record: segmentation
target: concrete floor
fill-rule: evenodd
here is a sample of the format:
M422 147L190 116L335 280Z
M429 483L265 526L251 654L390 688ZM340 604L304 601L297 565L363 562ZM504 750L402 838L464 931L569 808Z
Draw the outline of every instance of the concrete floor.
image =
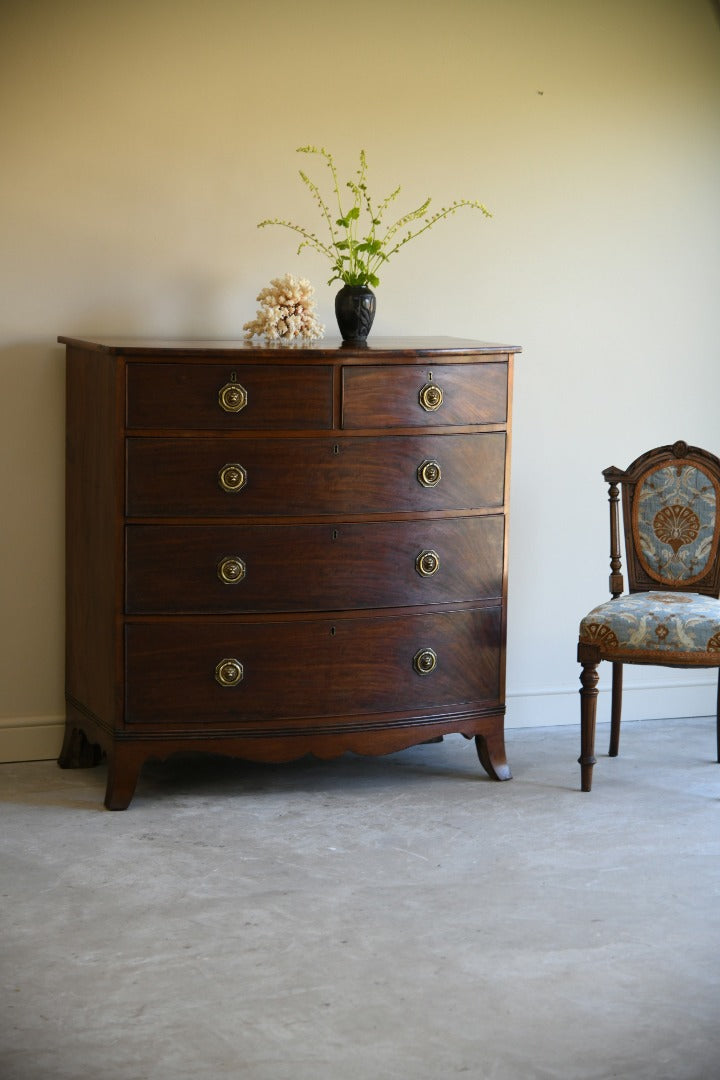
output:
M459 736L384 758L266 767L213 758L182 759L146 767L129 811L111 814L102 808L105 769L66 772L47 762L0 766L0 951L3 992L0 1075L4 1080L440 1080L456 1076L479 1080L716 1080L720 1077L720 767L715 763L712 719L627 723L618 760L605 758L607 728L600 728L594 792L579 793L579 732L571 727L508 732L508 754L516 779L501 785L484 777L472 745Z

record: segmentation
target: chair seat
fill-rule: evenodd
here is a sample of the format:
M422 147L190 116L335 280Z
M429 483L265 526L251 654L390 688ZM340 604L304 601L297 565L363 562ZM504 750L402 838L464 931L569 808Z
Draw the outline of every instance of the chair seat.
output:
M679 662L700 666L720 666L720 600L696 593L660 592L649 591L620 596L596 607L581 620L579 638L581 644L597 645L604 659L648 661L660 664Z

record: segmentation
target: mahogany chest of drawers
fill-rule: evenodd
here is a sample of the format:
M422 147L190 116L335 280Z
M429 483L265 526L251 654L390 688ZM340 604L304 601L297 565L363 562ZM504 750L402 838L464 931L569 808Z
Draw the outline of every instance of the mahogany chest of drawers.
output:
M507 530L512 364L517 348L455 339L377 340L364 348L322 343L302 348L199 341L82 340L60 337L67 354L67 728L59 763L63 768L91 765L108 755L107 808L127 808L144 761L182 751L208 751L272 763L312 753L325 759L345 753L382 754L455 732L475 738L481 763L495 779L510 778L504 750Z

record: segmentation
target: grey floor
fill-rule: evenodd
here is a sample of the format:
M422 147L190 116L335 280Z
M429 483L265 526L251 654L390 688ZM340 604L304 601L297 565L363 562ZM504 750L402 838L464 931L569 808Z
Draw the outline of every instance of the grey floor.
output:
M103 811L104 768L66 772L47 762L0 766L0 947L2 986L1 1078L5 1080L436 1080L460 1076L473 1080L718 1080L720 1074L720 767L715 763L712 719L627 723L618 760L605 757L607 730L601 727L593 793L579 793L578 733L573 727L508 732L508 749L515 780L494 784L479 770L473 745L458 736L388 757L270 767L200 757L147 766L128 812Z

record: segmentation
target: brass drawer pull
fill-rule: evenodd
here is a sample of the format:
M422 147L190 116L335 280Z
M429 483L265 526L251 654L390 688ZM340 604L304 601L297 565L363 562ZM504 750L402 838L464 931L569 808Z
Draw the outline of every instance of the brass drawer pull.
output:
M225 491L229 493L234 493L238 492L244 488L247 482L247 472L243 466L237 463L228 463L221 468L218 475L219 486Z
M418 651L413 658L413 666L416 672L421 675L428 675L437 667L437 655L432 648L425 648Z
M443 403L443 391L437 384L431 383L426 383L421 389L419 393L419 402L421 406L425 411L430 412L436 411Z
M216 665L215 672L215 678L221 687L232 687L238 685L242 680L244 676L243 664L238 660L234 658L224 658Z
M225 585L232 585L240 582L246 577L246 565L243 559L238 556L226 556L218 563L217 572L219 578Z
M428 549L420 552L417 557L415 563L415 567L418 573L424 577L430 577L438 571L440 564L439 555L433 550Z
M218 393L218 401L220 406L225 412L232 413L238 413L244 409L248 402L248 397L247 392L243 386L235 381L231 381L223 386Z
M422 486L429 488L437 486L441 479L441 468L439 463L435 460L425 460L418 466L417 473L417 479Z

